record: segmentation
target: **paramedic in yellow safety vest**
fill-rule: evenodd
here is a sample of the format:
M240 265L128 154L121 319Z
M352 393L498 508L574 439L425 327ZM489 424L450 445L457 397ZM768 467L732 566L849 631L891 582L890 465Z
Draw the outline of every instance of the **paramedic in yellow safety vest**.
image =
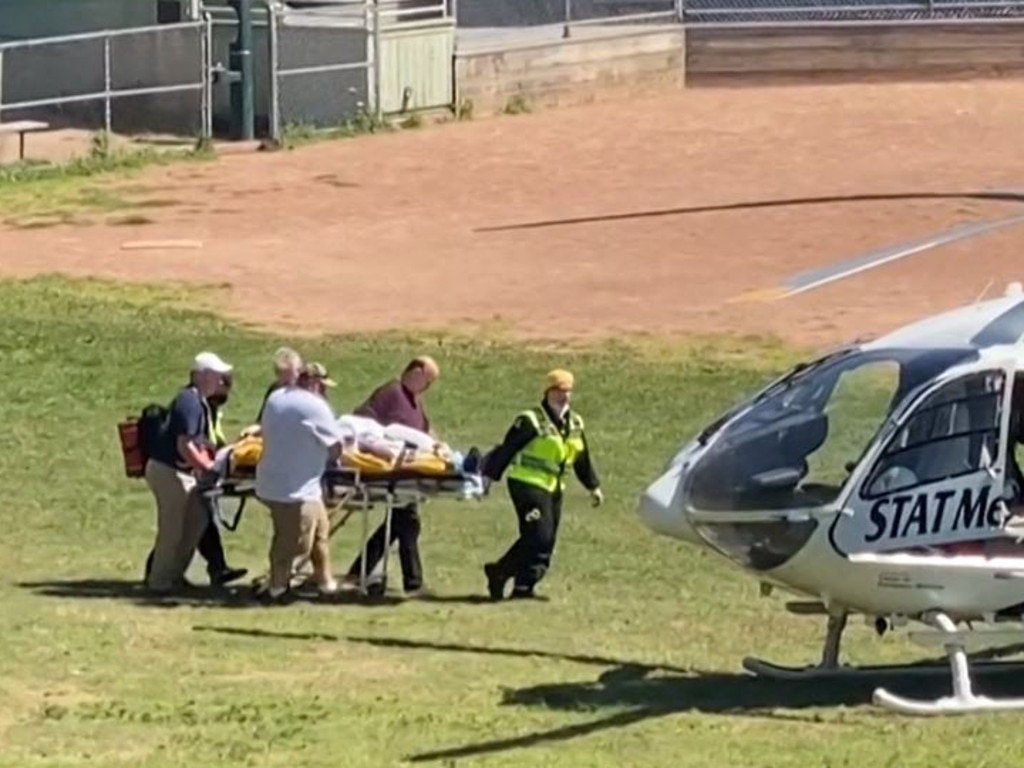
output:
M207 570L211 586L221 586L244 577L249 571L244 568L233 568L228 566L219 529L215 521L211 519L207 525L197 547L197 551L207 563ZM206 402L209 408L208 431L208 442L215 448L224 447L228 442L223 430L223 408L228 400L232 384L231 373L222 376L222 387L215 393L207 397ZM152 564L153 552L151 551L146 566L147 579Z
M498 481L507 468L507 485L519 522L519 538L499 560L484 566L490 598L501 601L508 579L514 580L511 598L535 598L534 589L550 567L560 521L566 473L571 469L584 487L590 492L593 506L599 506L603 500L599 479L592 463L581 417L569 408L575 378L569 371L555 369L547 375L544 397L540 405L518 414L502 443L485 458L484 474L489 481Z

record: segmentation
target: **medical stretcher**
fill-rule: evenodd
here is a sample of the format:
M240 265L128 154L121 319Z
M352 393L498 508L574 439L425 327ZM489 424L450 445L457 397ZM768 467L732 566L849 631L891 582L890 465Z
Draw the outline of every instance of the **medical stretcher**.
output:
M392 518L395 509L410 507L418 509L432 498L447 497L463 500L481 498L487 491L480 475L459 470L451 462L436 456L410 453L391 462L359 451L347 451L337 466L326 468L322 478L325 504L329 513L331 538L355 512L362 516L361 551L358 591L363 595L382 595L386 587L390 545L385 548L379 580L369 581L367 553L370 536L370 512L380 506L383 510L385 542L390 542ZM262 446L259 438L244 438L230 448L225 455L215 478L208 479L202 492L211 503L218 523L232 532L237 528L247 502L255 496L255 472ZM235 498L239 504L230 519L225 515L222 501Z

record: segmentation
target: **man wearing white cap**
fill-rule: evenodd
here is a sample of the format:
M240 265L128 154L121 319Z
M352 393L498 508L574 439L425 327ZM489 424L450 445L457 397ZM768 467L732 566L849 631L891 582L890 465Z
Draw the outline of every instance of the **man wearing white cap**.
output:
M221 388L223 377L232 371L232 367L213 352L201 352L193 361L189 383L178 392L169 407L166 421L145 469L146 481L157 502L157 530L152 566L147 578L147 586L154 592L169 592L184 583L184 576L195 550L209 520L206 509L189 495L196 482L196 475L212 468L213 453L209 438L210 409L207 399Z

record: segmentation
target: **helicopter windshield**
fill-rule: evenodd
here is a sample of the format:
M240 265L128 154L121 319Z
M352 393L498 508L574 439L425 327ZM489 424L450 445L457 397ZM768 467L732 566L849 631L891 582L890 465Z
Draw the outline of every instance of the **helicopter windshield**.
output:
M836 500L850 472L906 395L944 370L977 354L970 348L949 349L908 349L848 350L823 358L775 382L752 400L748 411L718 430L707 452L696 460L689 473L688 503L697 510L723 512L738 511L819 507Z

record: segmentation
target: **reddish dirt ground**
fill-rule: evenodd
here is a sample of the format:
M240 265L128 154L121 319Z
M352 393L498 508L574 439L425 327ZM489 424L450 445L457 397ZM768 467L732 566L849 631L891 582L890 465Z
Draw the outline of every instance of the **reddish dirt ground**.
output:
M1022 204L963 200L830 203L631 218L517 230L480 232L481 227L821 195L1024 189L1019 130L1024 118L1024 83L1005 81L672 91L661 95L310 146L293 152L235 154L211 164L188 164L152 170L130 183L147 185L150 195L175 204L144 210L150 225L0 229L0 272L19 275L58 271L135 280L170 279L229 285L223 311L269 327L345 332L499 321L525 336L590 338L623 332L775 334L798 343L824 344L881 331L1024 278L1024 224L917 255L804 294L772 303L726 303L744 291L771 286L795 273L973 222L1024 212ZM122 250L124 241L201 239L199 250Z

